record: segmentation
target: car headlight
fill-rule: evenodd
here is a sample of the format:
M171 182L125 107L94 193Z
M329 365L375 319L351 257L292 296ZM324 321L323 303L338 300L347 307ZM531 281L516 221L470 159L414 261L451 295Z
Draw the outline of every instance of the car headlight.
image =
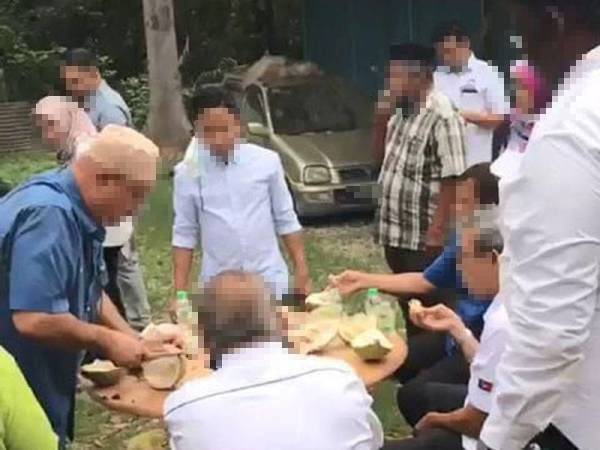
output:
M331 180L331 176L330 171L327 167L323 166L309 166L304 169L304 173L303 178L305 184L328 184Z

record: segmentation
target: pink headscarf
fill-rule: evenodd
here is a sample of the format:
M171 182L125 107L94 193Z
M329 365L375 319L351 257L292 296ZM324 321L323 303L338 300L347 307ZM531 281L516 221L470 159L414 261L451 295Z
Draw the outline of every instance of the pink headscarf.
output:
M550 99L551 92L543 76L531 65L526 61L518 61L511 66L510 73L513 78L520 81L526 89L533 94L534 104L534 110L537 114L544 108Z
M74 102L65 97L55 96L48 96L41 99L36 105L34 110L34 114L47 120L49 119L53 121L63 133L67 135L66 142L62 143L61 148L58 152L57 156L59 160L64 163L68 163L74 156L78 145L84 140L96 135L97 131L87 114Z

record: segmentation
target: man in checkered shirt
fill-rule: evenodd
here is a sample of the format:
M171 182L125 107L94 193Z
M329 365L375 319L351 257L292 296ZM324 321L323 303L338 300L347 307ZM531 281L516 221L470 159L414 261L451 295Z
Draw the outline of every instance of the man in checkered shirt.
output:
M390 68L387 89L382 92L377 105L375 131L375 155L378 162L383 162L379 180L381 193L377 232L377 241L384 246L388 264L395 273L420 272L432 262L444 243L451 206L454 198L454 178L466 170L466 151L464 139L464 123L457 109L448 98L433 88L434 48L413 44L403 44L390 47Z

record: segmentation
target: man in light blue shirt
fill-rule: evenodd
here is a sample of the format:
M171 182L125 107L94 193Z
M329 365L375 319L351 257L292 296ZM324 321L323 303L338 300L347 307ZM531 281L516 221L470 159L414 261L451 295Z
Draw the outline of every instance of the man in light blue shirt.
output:
M104 244L106 261L109 268L110 282L106 290L109 295L117 304L122 306L127 319L132 326L139 330L143 329L150 322L150 308L137 253L135 249L132 222L130 218L119 226L107 228L107 236ZM119 93L110 87L102 77L94 54L85 49L73 49L66 52L62 73L67 89L73 97L78 99L96 128L100 131L110 124L133 127L133 123L129 108Z
M240 140L241 129L234 103L220 88L208 88L199 93L194 100L194 111L198 113L196 121L197 136L193 141L187 158L175 168L174 205L175 218L173 230L174 286L177 291L188 291L194 250L200 242L203 254L201 280L206 282L223 271L240 270L261 275L280 299L289 292L289 278L288 269L279 248L278 236L282 238L294 267L294 286L298 294L307 295L310 291L310 281L305 256L300 224L294 211L292 199L286 184L283 169L278 155L271 151Z

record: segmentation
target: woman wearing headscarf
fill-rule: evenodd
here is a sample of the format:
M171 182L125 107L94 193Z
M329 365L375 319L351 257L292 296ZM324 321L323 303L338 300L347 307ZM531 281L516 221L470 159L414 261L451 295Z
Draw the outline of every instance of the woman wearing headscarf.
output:
M43 139L56 150L57 159L60 164L68 164L74 156L79 143L97 134L97 131L85 112L74 102L64 97L56 96L47 96L40 100L36 105L34 111L34 115L36 123L41 129Z
M65 97L55 96L48 96L41 99L34 108L34 120L41 130L42 138L56 151L58 162L62 165L67 165L77 157L77 153L85 150L84 142L98 134L96 129L86 113L76 103ZM108 277L108 281L104 290L111 299L123 317L126 318L126 314L117 280L119 255L123 244L115 245L115 242L122 242L121 235L131 235L133 225L131 219L122 222L118 225L105 227L106 231L106 238L104 244L104 257Z
M514 98L510 119L510 133L506 149L491 166L492 173L505 181L519 170L521 160L526 150L529 139L536 122L550 100L551 92L546 82L536 69L526 61L518 61L512 65L510 72Z

